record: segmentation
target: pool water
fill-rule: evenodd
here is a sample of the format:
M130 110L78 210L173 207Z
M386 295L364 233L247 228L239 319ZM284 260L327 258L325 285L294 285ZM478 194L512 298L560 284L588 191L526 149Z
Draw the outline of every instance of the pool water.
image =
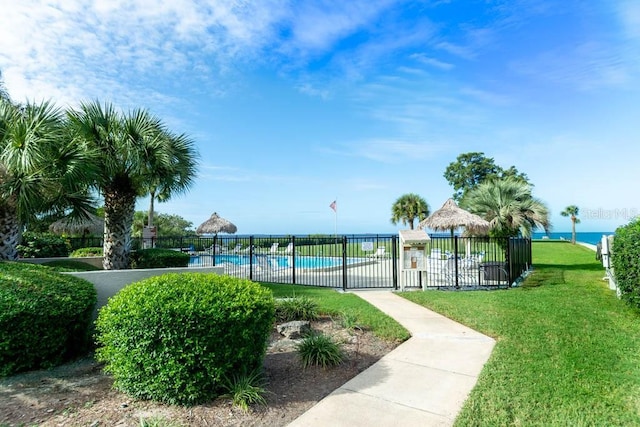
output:
M295 267L306 269L337 267L342 265L342 258L337 257L300 256L295 258ZM289 256L253 255L252 263L255 265L261 265L266 263L272 268L288 268L292 267L293 257ZM249 255L227 254L216 254L215 259L216 266L224 263L242 266L250 264ZM197 255L191 257L189 266L213 265L213 255ZM361 259L353 258L347 258L347 264L358 262Z

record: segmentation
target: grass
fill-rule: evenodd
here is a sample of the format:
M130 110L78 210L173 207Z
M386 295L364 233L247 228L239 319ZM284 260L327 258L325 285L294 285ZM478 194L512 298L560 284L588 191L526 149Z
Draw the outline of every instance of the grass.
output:
M246 411L248 410L250 406L255 404L264 405L267 403L265 398L266 390L264 387L264 378L260 372L255 372L248 374L236 375L226 381L225 387L227 388L227 393L223 396L230 398L235 405Z
M60 272L91 271L97 271L102 269L97 267L81 261L71 260L56 260L43 263L42 265L49 267L56 271Z
M304 368L311 366L319 366L323 368L339 365L342 361L344 356L340 345L330 337L321 333L307 335L296 347L303 367Z
M436 291L407 293L403 296L495 338L497 342L493 354L481 373L478 382L456 420L456 426L496 425L561 426L640 425L640 314L618 300L603 279L604 271L591 250L565 242L533 242L534 271L519 289L485 292L448 292Z
M375 335L383 339L394 341L404 341L410 337L409 332L393 319L355 295L340 293L332 289L306 286L282 284L262 283L262 285L272 290L276 298L306 297L316 301L319 313L338 317L345 311L349 312L354 322L360 326L372 331Z

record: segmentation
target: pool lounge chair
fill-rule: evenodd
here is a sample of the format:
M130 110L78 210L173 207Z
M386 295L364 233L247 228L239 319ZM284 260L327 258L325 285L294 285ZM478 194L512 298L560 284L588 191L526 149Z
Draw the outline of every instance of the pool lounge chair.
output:
M374 254L369 255L368 257L371 258L385 258L386 256L386 248L383 246L379 246Z
M283 253L289 255L293 254L294 250L294 246L293 242L290 242L284 250Z

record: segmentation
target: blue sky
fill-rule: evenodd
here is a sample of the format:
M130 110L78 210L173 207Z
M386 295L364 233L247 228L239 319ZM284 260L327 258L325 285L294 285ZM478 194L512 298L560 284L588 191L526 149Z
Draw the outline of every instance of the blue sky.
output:
M442 176L447 165L463 152L480 151L504 168L514 165L534 182L534 194L551 209L554 231L570 230L570 221L558 214L570 203L581 207L580 231L612 231L640 213L639 180L640 1L632 0L485 0L396 1L390 0L314 1L261 0L157 1L0 0L0 70L9 93L16 101L51 99L63 108L96 98L126 109L143 106L162 118L175 131L190 134L196 142L201 158L197 182L188 193L156 206L159 212L181 215L198 226L214 212L234 222L241 234L334 233L335 217L328 204L338 199L337 229L339 233L391 233L405 227L390 223L390 207L399 196L413 191L426 199L433 212L454 192ZM141 199L138 209L145 210L148 200Z

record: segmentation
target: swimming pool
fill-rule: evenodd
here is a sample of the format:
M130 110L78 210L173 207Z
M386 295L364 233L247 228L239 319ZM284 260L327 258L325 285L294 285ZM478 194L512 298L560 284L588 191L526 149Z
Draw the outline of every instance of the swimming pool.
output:
M342 267L342 257L303 256L295 256L295 269L317 269ZM292 256L276 255L254 255L251 264L258 266L267 266L272 269L279 268L289 268L293 267L294 258ZM226 264L230 264L240 266L248 266L250 263L250 256L237 254L215 254L215 265ZM189 266L209 266L214 264L213 255L202 254L191 257ZM360 258L347 258L347 266L357 264L368 260Z

